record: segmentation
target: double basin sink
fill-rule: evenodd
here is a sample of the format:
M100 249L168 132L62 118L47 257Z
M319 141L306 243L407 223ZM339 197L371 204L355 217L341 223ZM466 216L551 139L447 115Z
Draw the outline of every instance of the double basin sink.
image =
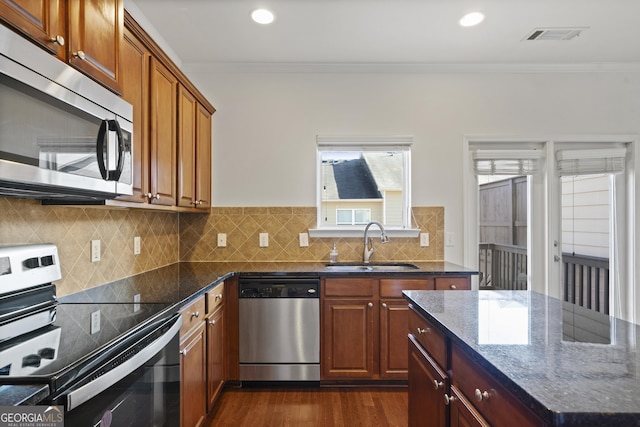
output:
M420 269L417 265L409 263L330 263L326 264L326 268L331 271L341 271L345 272L356 271L407 271Z

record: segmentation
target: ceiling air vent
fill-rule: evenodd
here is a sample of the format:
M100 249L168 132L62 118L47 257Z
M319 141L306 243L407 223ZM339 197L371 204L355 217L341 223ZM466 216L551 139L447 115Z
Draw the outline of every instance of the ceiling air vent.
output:
M563 41L570 40L580 35L588 27L573 27L569 28L537 28L530 32L523 40L548 40Z

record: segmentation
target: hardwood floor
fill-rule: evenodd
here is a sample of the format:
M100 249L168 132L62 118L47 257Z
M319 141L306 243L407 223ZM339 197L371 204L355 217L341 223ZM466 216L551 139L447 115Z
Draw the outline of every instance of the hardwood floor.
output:
M327 387L317 388L279 388L255 388L227 389L222 396L213 417L209 417L205 423L205 427L231 426L236 427L297 427L301 426L346 427L360 426L375 427L406 427L408 422L407 407L407 387L385 388L374 387L368 388Z

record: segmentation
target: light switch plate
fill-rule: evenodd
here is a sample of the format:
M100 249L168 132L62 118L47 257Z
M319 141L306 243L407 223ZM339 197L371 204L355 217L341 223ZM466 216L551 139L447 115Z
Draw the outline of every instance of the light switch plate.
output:
M134 255L139 255L141 251L141 239L139 236L135 236L134 239Z
M455 246L455 236L453 232L445 232L445 246L446 246L450 247Z
M259 236L259 246L262 247L268 247L269 245L269 237L268 233L260 233Z
M309 246L309 242L308 237L309 239L308 233L299 233L299 243L300 247L307 247Z
M217 246L220 247L226 247L227 245L227 237L226 233L218 233L217 236Z
M428 247L429 245L429 233L420 233L420 246L423 247Z
M94 334L100 331L100 311L98 310L96 311L91 313L91 319L90 334Z
M91 243L91 262L96 262L100 261L101 257L101 255L100 240L92 240Z

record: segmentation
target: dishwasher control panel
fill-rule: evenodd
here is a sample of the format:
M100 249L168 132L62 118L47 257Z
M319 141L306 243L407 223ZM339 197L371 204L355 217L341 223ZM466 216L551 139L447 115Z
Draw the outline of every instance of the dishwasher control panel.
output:
M248 278L239 280L239 298L319 298L319 280L315 278L294 278L288 277L279 279L267 278Z

